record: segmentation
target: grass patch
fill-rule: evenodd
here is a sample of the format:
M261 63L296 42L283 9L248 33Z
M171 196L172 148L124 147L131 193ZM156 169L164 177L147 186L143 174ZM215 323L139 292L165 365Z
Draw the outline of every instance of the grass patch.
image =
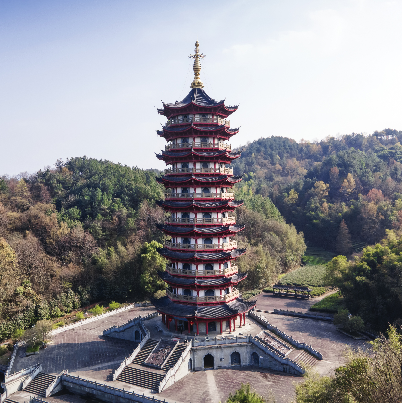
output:
M64 326L65 324L65 322L64 321L60 321L54 324L53 325L53 329L56 329Z
M101 306L97 304L94 308L90 309L89 312L90 312L95 316L103 314L105 309L104 308L101 304Z
M311 307L310 306L310 310L314 311L318 311L332 313L337 313L339 309L345 308L344 307L344 301L339 291L335 293L328 296L324 298L320 301L316 303Z
M331 252L330 252L318 247L308 247L306 251L304 258L303 256L303 261L307 264L311 264L315 265L320 264L325 264L337 256L337 255Z
M85 317L84 313L80 311L81 312L77 312L75 316L75 319L78 321L84 319Z
M290 285L306 286L321 287L325 287L328 285L325 281L326 267L325 265L306 265L288 273L279 280L279 284Z
M7 346L0 346L0 356L6 355L5 354L9 351L8 350Z

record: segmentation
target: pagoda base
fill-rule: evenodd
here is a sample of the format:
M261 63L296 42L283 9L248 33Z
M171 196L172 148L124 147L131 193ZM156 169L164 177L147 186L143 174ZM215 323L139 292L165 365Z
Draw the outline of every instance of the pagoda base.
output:
M256 301L245 301L240 298L223 305L208 306L186 305L172 302L167 296L156 300L151 300L157 310L162 316L162 321L169 330L174 326L174 331L180 332L187 331L196 335L214 333L221 334L225 331L231 331L236 329L236 319L239 318L239 326L245 325L246 313L255 307Z

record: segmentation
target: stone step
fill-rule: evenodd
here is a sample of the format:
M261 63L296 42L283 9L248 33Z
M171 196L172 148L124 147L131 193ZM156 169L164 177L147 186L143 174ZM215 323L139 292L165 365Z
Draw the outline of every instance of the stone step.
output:
M187 347L187 343L179 343L175 348L172 354L167 361L163 366L162 369L166 371L166 372L170 370L177 363L183 352L186 348Z
M164 374L162 374L141 369L130 366L127 366L122 372L116 380L127 383L132 385L137 386L154 391L158 390L158 387L161 381L164 377Z
M316 358L304 350L300 350L302 351L292 360L299 365L300 365L305 368L310 368L314 366L319 361Z
M157 340L152 339L148 339L147 341L141 349L133 361L133 364L136 364L141 365L148 357L158 342Z
M45 392L46 390L49 386L56 378L56 376L40 372L27 386L24 390L26 392L34 395L43 397L45 396Z
M294 349L295 347L278 335L271 331L267 329L263 331L265 332L270 335L270 336L279 340L284 344L290 349Z

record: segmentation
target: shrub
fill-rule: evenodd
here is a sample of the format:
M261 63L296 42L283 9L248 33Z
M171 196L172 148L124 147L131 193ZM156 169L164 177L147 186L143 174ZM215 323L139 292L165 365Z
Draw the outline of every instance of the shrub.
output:
M109 310L113 310L118 309L121 305L120 303L113 301L109 303Z
M65 325L64 321L60 321L54 324L53 325L53 329L56 329L64 326Z
M95 307L89 310L92 314L96 316L102 314L103 314L104 310L103 306L99 306L98 303Z
M7 346L0 346L0 356L1 356L7 353L8 351L8 350Z
M338 326L344 330L350 333L356 333L363 330L364 328L364 323L361 317L357 316L351 316L347 310L345 309L339 309L338 314L334 315L334 324Z
M77 321L80 320L84 319L85 317L84 313L80 311L81 312L76 313L76 315L75 316Z
M38 352L42 343L40 342L38 342L31 346L28 345L26 349L27 354L28 353L31 353Z
M347 309L339 309L337 314L334 315L334 318L333 323L337 326L344 328L346 324L349 320L349 313Z
M24 337L25 330L20 328L16 328L12 334L12 339L14 340L18 340L22 339L23 335Z
M254 290L244 291L242 294L242 298L245 300L247 300L255 296L260 294L261 292L261 290L260 289L256 289Z
M60 309L59 307L55 307L52 309L51 316L54 317L59 317L63 316L63 314Z

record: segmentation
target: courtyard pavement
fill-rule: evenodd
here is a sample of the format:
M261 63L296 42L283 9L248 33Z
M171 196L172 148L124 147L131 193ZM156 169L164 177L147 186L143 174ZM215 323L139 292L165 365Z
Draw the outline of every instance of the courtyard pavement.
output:
M73 375L108 384L138 393L153 396L150 391L117 381L113 382L109 381L109 377L114 369L118 367L124 358L131 354L137 343L102 336L103 330L114 325L120 325L137 316L144 316L155 310L151 307L145 308L134 308L61 333L53 337L52 344L38 355L22 358L22 351L19 352L13 368L13 372L40 362L44 372L56 374L66 369ZM240 387L241 383L248 383L260 394L267 397L273 392L277 403L290 403L294 398L294 383L301 382L304 378L257 368L239 368L202 371L191 373L155 397L178 403L213 403L224 402L228 396ZM352 339L338 332L333 324L311 319L304 319L272 314L263 311L272 312L274 308L305 311L319 299L303 300L275 297L271 294L262 293L257 299L257 308L270 322L296 339L311 345L323 354L323 360L316 365L315 370L321 374L332 374L334 369L345 362L345 347L356 348L365 346L365 342ZM177 334L168 331L163 325L160 316L145 322L146 327L150 330L152 338L169 337L177 337ZM261 330L261 326L247 318L246 325L240 328L236 326L236 331L231 334L256 334ZM50 402L88 403L92 401L67 394L46 399ZM158 331L157 325L164 331Z

